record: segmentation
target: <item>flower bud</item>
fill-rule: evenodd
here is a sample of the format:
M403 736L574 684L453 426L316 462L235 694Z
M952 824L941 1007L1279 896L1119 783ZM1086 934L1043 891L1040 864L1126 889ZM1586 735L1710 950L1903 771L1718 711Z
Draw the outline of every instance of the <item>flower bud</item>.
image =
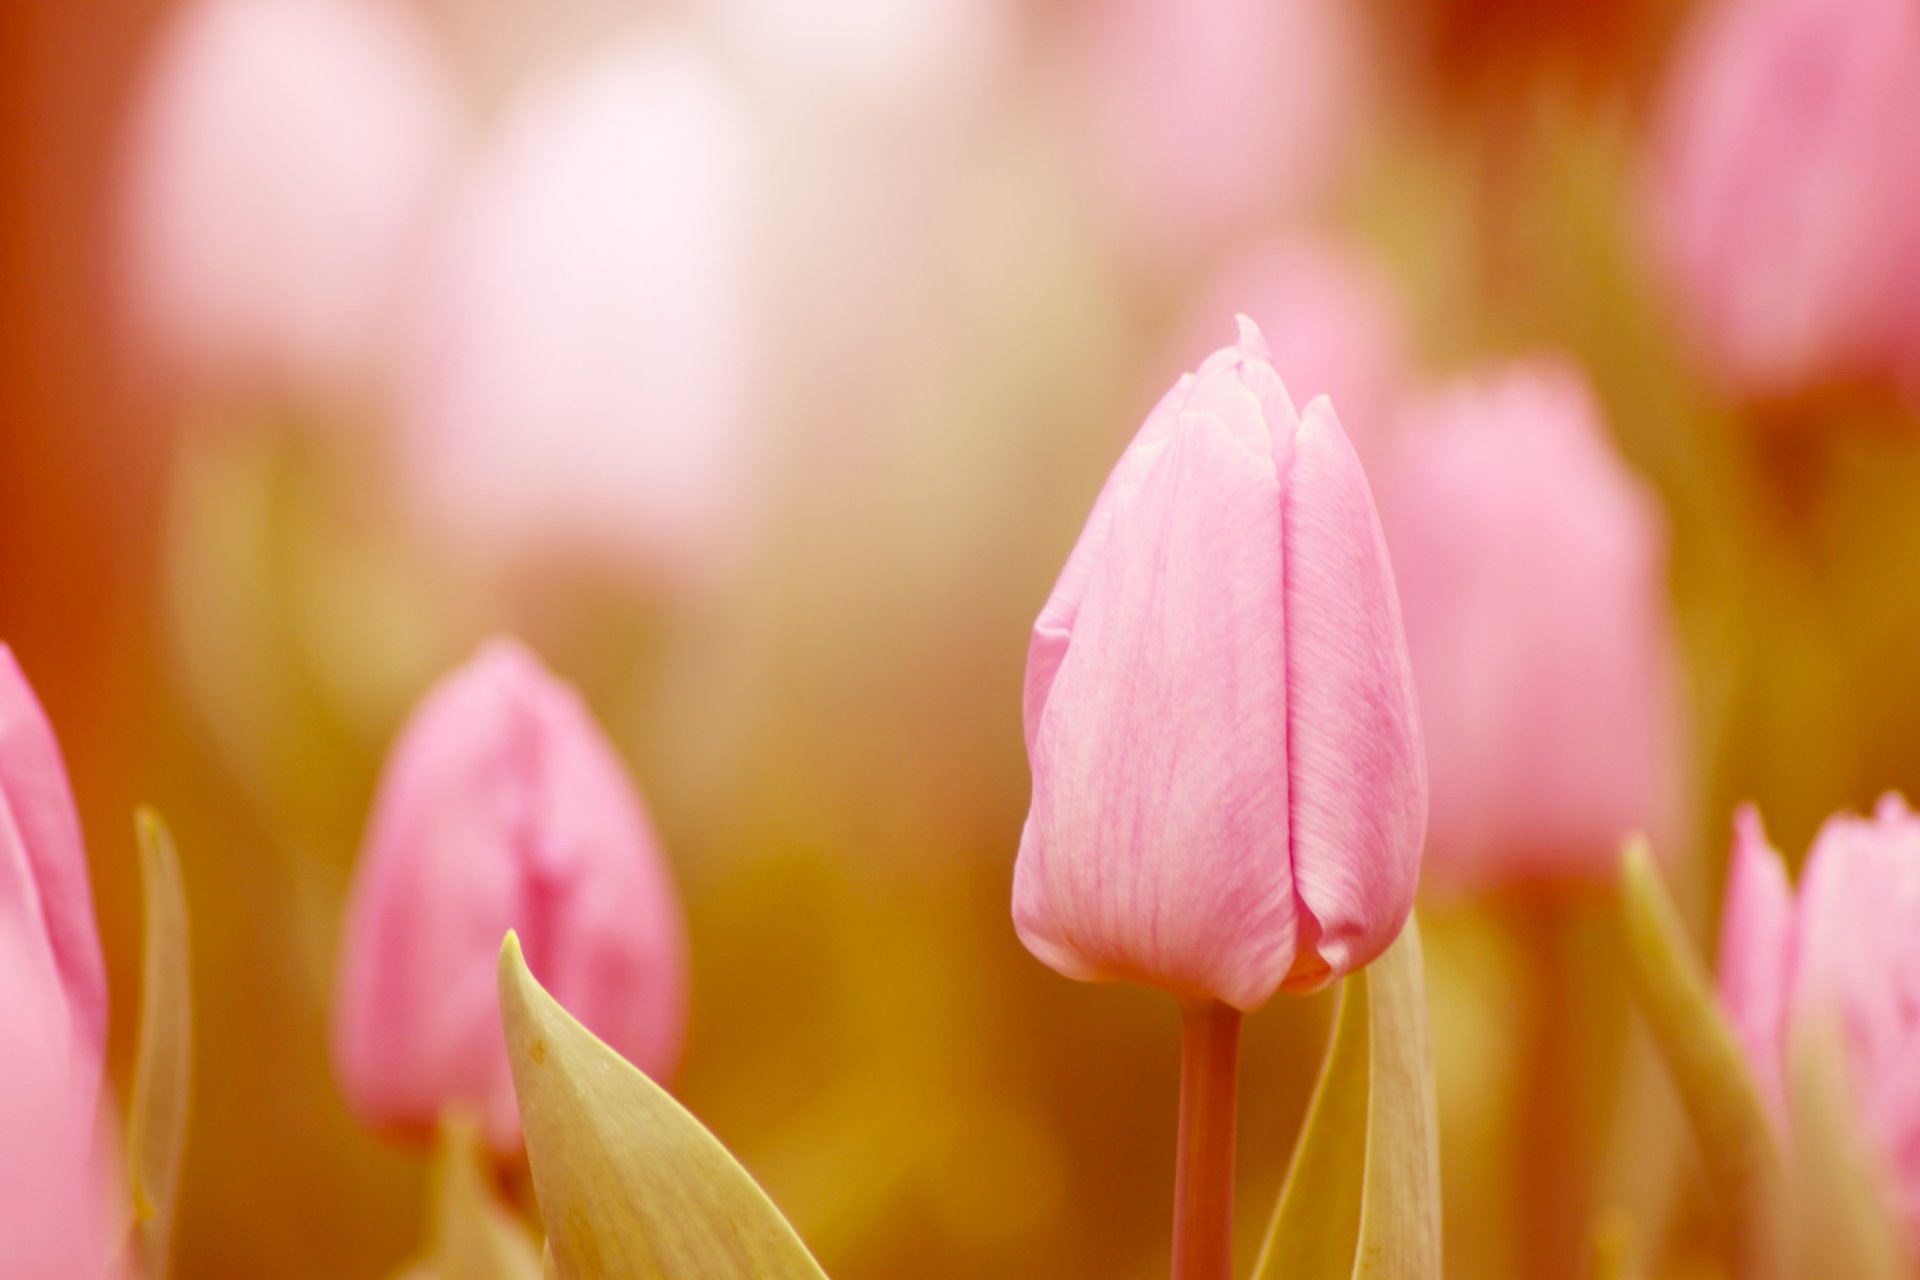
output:
M158 48L132 125L127 219L130 304L140 337L169 375L199 394L358 404L378 389L395 333L397 291L456 149L458 131L455 101L429 41L405 8L386 0L195 0L175 16Z
M1899 374L1920 359L1920 294L1911 283L1920 268L1920 49L1920 10L1907 0L1719 0L1703 9L1673 66L1654 157L1649 208L1665 275L1674 285L1684 321L1704 361L1733 390L1760 396L1786 395L1816 384Z
M18 962L46 992L57 1009L61 1032L54 1039L83 1094L91 1098L98 1089L103 1065L107 1008L105 970L94 914L86 854L64 764L51 726L9 647L0 643L0 932L13 942Z
M699 576L730 560L753 496L751 315L750 146L745 113L726 80L693 45L658 37L611 48L586 65L536 85L516 105L461 195L417 299L403 410L405 477L424 526L452 552L488 564L575 557L676 581Z
M1149 417L1109 478L1033 632L1026 675L1025 728L1034 792L1014 876L1013 915L1021 939L1036 956L1071 978L1136 980L1252 1010L1278 990L1312 990L1374 958L1395 938L1411 907L1426 811L1425 768L1393 577L1365 478L1327 399L1296 412L1252 322L1243 320L1239 347L1217 352L1176 385Z
M1787 1114L1787 1073L1801 1033L1817 1021L1836 1023L1846 1054L1859 1135L1873 1148L1890 1185L1892 1204L1920 1245L1920 999L1920 821L1898 795L1888 795L1870 820L1844 813L1830 818L1815 838L1796 898L1779 855L1769 844L1756 813L1746 809L1739 815L1720 940L1720 993L1761 1087L1778 1117Z
M429 1131L446 1108L462 1105L479 1114L491 1145L504 1152L518 1148L520 1133L495 987L498 951L508 929L518 931L530 966L554 995L615 1050L657 1079L669 1074L677 1059L685 1022L687 967L682 912L650 818L616 752L576 695L513 642L496 641L434 688L406 724L386 765L349 904L335 1013L334 1060L350 1102L372 1126L414 1133Z
M1394 464L1381 495L1398 571L1432 767L1429 877L1466 889L1517 881L1607 880L1616 866L1620 841L1639 828L1663 844L1677 805L1680 722L1677 646L1666 589L1666 532L1657 500L1610 449L1593 395L1569 363L1543 362L1494 371L1409 407L1394 445Z

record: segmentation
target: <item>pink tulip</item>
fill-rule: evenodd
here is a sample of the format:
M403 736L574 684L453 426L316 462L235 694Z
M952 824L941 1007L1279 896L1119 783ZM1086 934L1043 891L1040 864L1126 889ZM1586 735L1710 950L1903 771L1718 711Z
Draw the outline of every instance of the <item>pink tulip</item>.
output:
M1769 845L1756 812L1746 808L1738 817L1720 944L1720 992L1763 1091L1779 1116L1786 1115L1784 1080L1798 1034L1814 1020L1835 1020L1846 1051L1861 1133L1878 1153L1900 1213L1920 1243L1920 821L1899 796L1888 795L1870 820L1843 813L1828 820L1815 839L1796 899L1779 854Z
M1390 271L1363 250L1334 241L1291 236L1263 242L1230 258L1203 289L1178 337L1176 368L1188 368L1210 349L1218 316L1242 309L1256 322L1267 341L1275 367L1284 370L1291 389L1303 399L1325 394L1340 407L1340 418L1357 452L1372 471L1381 452L1405 386L1411 341L1403 297Z
M1239 347L1217 352L1162 399L1114 469L1033 631L1026 677L1025 722L1034 793L1015 871L1013 909L1018 935L1036 956L1071 978L1136 980L1251 1010L1279 990L1310 991L1367 962L1394 939L1411 908L1426 810L1425 769L1393 578L1364 475L1327 399L1296 413L1257 329L1244 319Z
M1603 880L1612 873L1621 839L1637 828L1658 836L1672 827L1679 790L1680 713L1677 650L1666 586L1666 534L1658 501L1610 449L1598 406L1580 374L1569 364L1551 361L1506 368L1466 381L1408 409L1382 504L1400 573L1408 635L1433 769L1429 865L1436 878L1462 888L1517 881Z
M1180 0L1103 0L1085 6L1067 34L1064 70L1077 155L1088 160L1094 199L1125 245L1151 264L1182 263L1231 236L1318 200L1333 186L1353 151L1369 95L1362 53L1366 43L1353 7L1335 0L1213 0L1200 6Z
M1718 0L1700 15L1673 68L1655 152L1651 207L1663 267L1675 286L1685 322L1704 358L1732 389L1763 396L1792 393L1818 383L1894 374L1920 357L1920 293L1911 284L1920 267L1920 37L1920 10L1907 0Z
M577 555L672 576L709 569L731 549L752 490L753 334L749 224L751 159L744 115L726 83L693 47L662 39L611 48L599 60L527 93L484 158L442 243L419 311L416 356L408 369L406 473L425 520L451 550L493 562L547 554Z
M415 1133L429 1130L449 1107L464 1107L478 1114L495 1149L516 1150L521 1135L496 996L497 953L507 930L517 930L531 969L554 995L613 1048L657 1079L670 1073L677 1059L685 1022L687 963L682 914L657 835L625 768L577 695L516 644L498 640L432 690L404 727L384 773L349 905L334 1025L335 1064L352 1105L374 1127Z
M95 922L85 848L62 757L53 730L10 649L0 643L0 932L16 944L18 963L56 1000L63 1029L53 1042L66 1047L66 1063L82 1093L90 1096L98 1089L103 1063L107 1008L104 964Z
M51 728L8 647L0 644L0 1136L0 1280L44 1280L48 1277L100 1276L108 1252L105 1184L96 1154L96 1124L104 1047L106 990L83 845L66 775Z
M456 104L427 37L404 8L387 0L193 0L168 26L138 103L129 159L128 264L132 309L142 338L171 373L199 394L351 402L378 388L395 331L396 283L404 278L457 143Z

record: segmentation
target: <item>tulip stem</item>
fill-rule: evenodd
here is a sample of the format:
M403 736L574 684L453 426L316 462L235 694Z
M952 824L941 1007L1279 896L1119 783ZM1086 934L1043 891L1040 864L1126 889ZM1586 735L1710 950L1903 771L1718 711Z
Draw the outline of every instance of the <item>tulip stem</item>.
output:
M1214 1000L1190 1000L1182 1004L1182 1049L1172 1271L1172 1280L1227 1280L1230 1275L1240 1011Z

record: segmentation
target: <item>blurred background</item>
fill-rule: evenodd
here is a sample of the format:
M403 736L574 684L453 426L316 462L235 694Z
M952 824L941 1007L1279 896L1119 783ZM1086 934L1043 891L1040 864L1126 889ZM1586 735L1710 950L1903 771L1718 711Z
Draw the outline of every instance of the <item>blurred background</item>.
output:
M1595 448L1515 482L1544 499L1443 568L1401 565L1410 608L1479 620L1473 565L1497 563L1600 469L1634 497L1549 566L1551 617L1522 689L1414 652L1434 734L1499 732L1578 781L1629 759L1644 773L1579 822L1501 820L1539 797L1494 769L1475 818L1437 818L1424 892L1453 1275L1583 1275L1593 1249L1629 1248L1658 1274L1715 1274L1693 1155L1624 1001L1605 885L1618 836L1648 826L1707 949L1733 806L1753 799L1792 862L1826 815L1920 780L1920 13L1894 0L1627 0L1560 6L1505 0L549 0L14 0L0 36L0 619L61 734L86 828L114 992L138 990L133 805L155 803L178 836L193 915L198 1074L176 1260L181 1277L391 1275L418 1242L425 1159L356 1127L330 1074L327 1039L341 910L382 757L415 699L492 633L516 633L583 693L624 754L659 823L690 920L694 1013L676 1092L758 1175L835 1277L1147 1277L1166 1273L1177 1053L1173 1004L1158 992L1067 983L1023 952L1008 921L1009 880L1027 799L1019 692L1028 630L1106 472L1159 394L1251 314L1298 402L1328 392L1370 469L1393 546L1401 494L1446 469L1407 444L1517 369L1552 368ZM1239 1256L1250 1267L1320 1060L1332 997L1280 998L1246 1025ZM1570 725L1546 703L1630 650L1626 690ZM1630 521L1653 588L1614 588L1608 520ZM1532 625L1489 613L1466 651L1496 654ZM134 1000L114 1006L114 1069L130 1063Z

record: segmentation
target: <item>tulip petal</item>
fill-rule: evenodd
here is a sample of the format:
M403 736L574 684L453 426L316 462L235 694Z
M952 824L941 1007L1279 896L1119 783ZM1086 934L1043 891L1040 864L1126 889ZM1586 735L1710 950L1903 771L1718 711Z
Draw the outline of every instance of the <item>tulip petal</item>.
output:
M127 1149L135 1210L134 1247L140 1262L139 1273L149 1280L162 1280L167 1270L189 1113L192 1029L187 910L177 856L168 830L155 812L144 808L137 814L144 896L143 970L139 1036L129 1102Z
M723 1146L667 1093L612 1051L549 996L526 967L516 936L508 933L499 960L499 1001L535 1188L547 1229L554 1274L563 1280L825 1280L824 1275L789 1224Z
M1741 1262L1735 1274L1763 1276L1782 1254L1780 1236L1784 1169L1764 1105L1730 1026L1713 995L1710 981L1693 950L1643 839L1630 841L1622 858L1621 880L1628 973L1631 988L1679 1093L1701 1151L1708 1181Z
M1412 902L1426 820L1426 772L1411 675L1391 568L1363 470L1325 397L1310 402L1301 422L1285 493L1285 601L1290 833L1295 891L1313 922L1287 989L1311 990L1370 961L1393 939Z
M1723 914L1718 965L1719 992L1764 1097L1778 1119L1784 1119L1785 1096L1781 1068L1786 990L1793 934L1793 895L1782 858L1769 844L1757 812L1749 805L1736 814L1735 841Z
M1256 1280L1342 1275L1418 1280L1440 1277L1442 1262L1437 1120L1422 952L1417 923L1410 918L1399 938L1373 965L1347 977L1333 1040L1276 1214L1254 1274Z
M93 908L86 856L77 814L59 746L45 714L8 646L0 643L0 803L11 810L37 891L46 933L67 999L81 1055L97 1062L104 1052L107 998L105 973Z
M1294 962L1296 915L1287 850L1285 631L1280 598L1281 523L1271 459L1250 451L1209 414L1183 413L1159 460L1131 500L1116 508L1109 545L1081 600L1072 640L1032 737L1034 800L1015 873L1014 918L1023 941L1041 960L1072 976L1100 979L1139 979L1251 1009L1269 997Z

